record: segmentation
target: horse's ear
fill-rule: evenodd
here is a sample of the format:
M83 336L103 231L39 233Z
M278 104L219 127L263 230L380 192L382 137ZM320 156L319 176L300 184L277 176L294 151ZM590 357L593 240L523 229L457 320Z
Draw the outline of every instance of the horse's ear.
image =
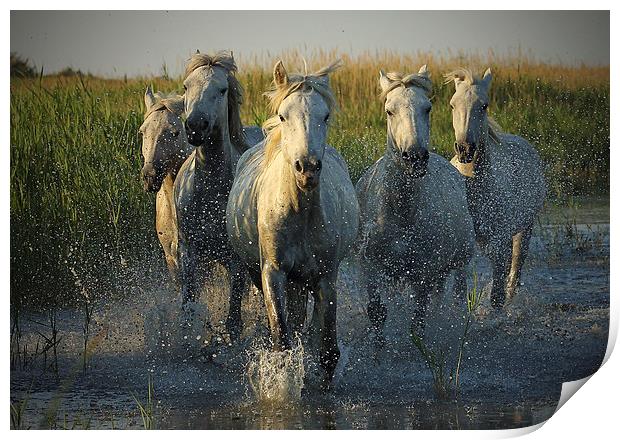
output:
M176 99L171 99L168 105L169 108L175 115L180 117L183 114L184 110L184 94L183 96L179 96L178 95Z
M156 100L154 95L152 91L152 87L149 85L146 90L144 98L144 100L147 110L154 104Z
M482 81L485 85L488 88L492 80L492 75L491 70L492 69L488 68L487 69L484 73L482 80Z
M200 54L200 52L198 48L195 53L196 54Z
M274 82L277 87L281 87L285 86L288 82L288 75L281 59L275 65L273 74L274 78Z
M379 83L382 90L382 92L384 92L388 89L390 85L390 81L384 71L381 69L379 72Z
M418 74L424 76L428 78L430 78L430 73L428 69L427 64L425 64L419 69Z

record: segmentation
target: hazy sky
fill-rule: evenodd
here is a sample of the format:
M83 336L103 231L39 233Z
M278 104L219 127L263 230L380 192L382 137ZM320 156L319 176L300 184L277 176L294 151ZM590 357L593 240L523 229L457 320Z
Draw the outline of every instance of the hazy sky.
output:
M317 48L330 49L335 48L354 53L385 48L400 52L461 50L484 52L491 48L500 53L514 52L519 48L544 61L571 64L579 63L608 65L610 56L609 15L608 11L499 11L495 12L405 11L221 11L181 12L31 11L11 11L11 50L23 55L49 73L68 66L101 75L113 76L160 73L164 61L172 74L180 73L186 59L197 49L208 52L220 49L231 49L240 59L256 54L275 53L288 48L296 48L307 54Z

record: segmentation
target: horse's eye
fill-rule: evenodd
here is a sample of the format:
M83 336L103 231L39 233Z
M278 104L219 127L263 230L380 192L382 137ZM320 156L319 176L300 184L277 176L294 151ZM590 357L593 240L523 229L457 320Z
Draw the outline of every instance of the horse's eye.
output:
M172 131L171 133L172 137L176 137L174 138L178 137L179 133L179 131Z
M283 116L282 115L278 115L281 122L284 122L285 120Z
M488 107L488 104L484 103L486 104L483 104L481 108L482 108L483 111L486 111Z
M220 90L220 93L222 96L226 94L227 90L228 89L224 88Z
M186 92L187 91L187 87L184 83L183 88Z
M386 110L386 114L391 117L392 115L393 117L393 112L389 110Z
M450 106L453 111L454 109L454 105L450 103Z
M330 116L329 112L325 117L324 120L326 123L327 123L330 117Z

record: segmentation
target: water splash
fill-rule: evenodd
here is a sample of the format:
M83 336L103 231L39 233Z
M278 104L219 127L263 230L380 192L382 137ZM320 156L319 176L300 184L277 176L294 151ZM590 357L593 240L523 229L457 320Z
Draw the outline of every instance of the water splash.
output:
M299 402L304 384L305 371L304 362L304 349L299 339L293 349L276 352L264 347L255 347L250 354L250 359L247 366L247 376L252 390L256 399L260 402L273 404Z

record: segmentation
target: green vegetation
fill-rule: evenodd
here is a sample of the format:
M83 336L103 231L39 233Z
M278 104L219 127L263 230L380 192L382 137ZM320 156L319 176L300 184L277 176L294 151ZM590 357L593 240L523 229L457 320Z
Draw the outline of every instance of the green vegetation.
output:
M144 88L152 83L157 90L182 92L182 79L164 77L117 80L100 79L72 71L72 75L37 76L33 70L11 79L10 187L11 243L11 302L16 311L23 307L51 308L78 303L82 291L90 292L89 304L96 303L98 295L124 294L136 285L134 275L144 280L146 271L155 269L162 263L154 230L154 195L144 193L138 177L141 166L140 141L137 130L142 121ZM377 82L379 68L413 72L426 62L434 78L432 138L435 151L450 158L453 138L448 100L453 92L452 84L442 85L442 73L458 66L468 66L478 73L489 64L494 73L489 111L506 130L522 135L537 146L547 166L551 197L579 194L609 193L609 67L569 67L541 64L526 59L506 59L495 55L439 57L423 54L404 56L386 53L352 57L335 53L319 53L307 62L312 70L341 56L345 65L330 80L341 107L330 131L330 142L344 154L355 181L369 164L384 152L385 122ZM246 124L259 124L268 117L263 93L269 86L274 57L241 61L239 77L247 92L242 114ZM283 55L288 71L298 71L303 64L298 54L291 52Z

